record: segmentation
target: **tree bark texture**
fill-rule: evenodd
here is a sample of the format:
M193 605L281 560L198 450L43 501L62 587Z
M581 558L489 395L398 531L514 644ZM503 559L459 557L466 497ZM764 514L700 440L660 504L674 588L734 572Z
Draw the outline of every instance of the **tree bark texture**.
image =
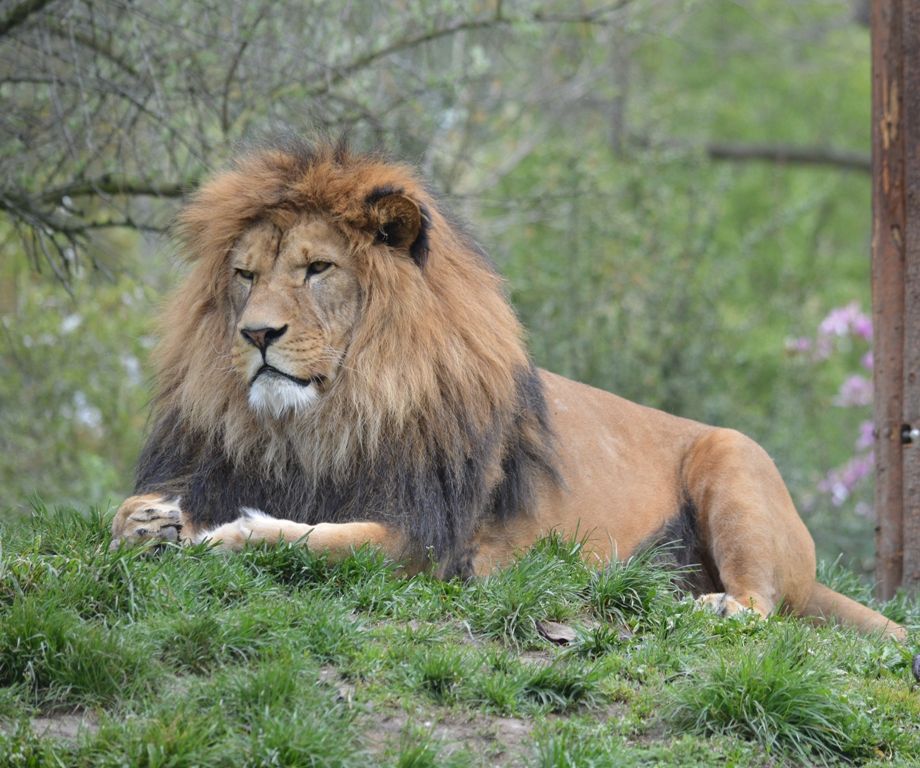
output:
M879 598L888 599L902 583L915 588L920 582L920 440L909 441L909 427L920 427L920 389L918 379L920 364L920 186L920 8L911 0L875 0L872 7L873 148L873 199L872 288L874 332L876 503L877 578Z
M920 428L920 4L914 0L903 0L904 99L903 110L904 119L905 205L905 313L904 322L903 413L905 424ZM904 550L903 585L915 590L920 588L920 439L915 438L903 450L904 493L903 500L903 544Z

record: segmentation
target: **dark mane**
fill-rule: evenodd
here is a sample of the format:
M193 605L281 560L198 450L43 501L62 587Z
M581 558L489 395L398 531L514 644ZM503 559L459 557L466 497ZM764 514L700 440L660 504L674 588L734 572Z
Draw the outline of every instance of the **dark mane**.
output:
M315 477L300 463L292 461L278 474L245 471L224 451L220 441L207 441L203 436L186 433L177 412L168 413L156 423L137 465L135 493L162 492L181 496L183 508L196 525L211 528L238 518L240 506L260 509L268 514L310 524L364 520L386 522L404 531L416 550L406 554L429 553L443 576L470 575L468 543L480 525L490 521L504 521L531 509L539 481L560 482L553 455L554 439L549 427L541 383L533 367L520 372L518 391L519 410L510 429L493 431L477 437L478 450L466 456L450 457L434 445L430 463L419 466L393 442L375 459L356 463L344 477ZM501 482L490 488L486 482L492 459L501 451Z

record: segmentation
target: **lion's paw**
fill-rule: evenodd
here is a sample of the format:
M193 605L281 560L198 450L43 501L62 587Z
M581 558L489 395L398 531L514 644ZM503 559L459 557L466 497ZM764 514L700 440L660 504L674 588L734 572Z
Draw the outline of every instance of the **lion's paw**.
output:
M184 521L178 499L167 499L154 493L130 497L121 504L113 520L111 548L116 549L123 544L132 545L144 542L180 542Z
M752 608L744 605L730 595L724 592L722 593L712 593L701 595L696 599L696 603L699 607L713 612L720 617L728 617L738 615L761 615Z

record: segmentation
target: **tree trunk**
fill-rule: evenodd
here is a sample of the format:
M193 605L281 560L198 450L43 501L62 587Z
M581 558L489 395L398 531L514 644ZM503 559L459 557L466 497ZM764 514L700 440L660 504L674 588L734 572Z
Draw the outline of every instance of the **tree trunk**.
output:
M920 197L920 8L911 0L875 0L872 7L873 147L873 213L872 268L876 443L877 577L879 598L888 599L902 583L915 587L920 583L920 439L911 436L911 427L920 427L920 389L917 376L920 365L920 220L917 208Z

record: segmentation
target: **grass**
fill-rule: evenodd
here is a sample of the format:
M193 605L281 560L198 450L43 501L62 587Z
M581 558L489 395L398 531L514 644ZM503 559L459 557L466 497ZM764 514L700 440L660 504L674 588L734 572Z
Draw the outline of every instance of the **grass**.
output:
M854 761L869 756L876 745L871 740L872 730L864 715L865 704L860 697L847 692L847 682L819 655L811 651L809 634L799 625L784 627L748 653L741 653L735 657L722 657L688 674L685 683L676 689L669 718L678 725L703 734L731 734L756 741L770 754L777 753L805 763L830 762L838 757Z
M569 766L854 764L909 765L920 763L920 691L911 688L910 661L918 649L919 601L903 594L879 608L915 628L907 647L782 617L721 619L700 611L680 593L680 574L661 565L653 551L599 571L582 563L580 543L549 536L512 566L488 579L469 582L397 577L379 555L365 548L338 565L289 545L224 556L201 547L111 551L104 515L40 509L31 521L0 533L0 766ZM837 588L867 600L866 586L836 563L822 573ZM573 629L575 640L558 646L543 635L545 621L563 622ZM75 714L91 725L78 731L42 733L48 723L61 724Z
M471 627L478 634L522 648L540 645L542 641L536 626L538 620L565 621L574 615L576 606L583 603L591 571L579 558L580 544L563 541L559 536L553 535L543 540L518 560L515 567L503 570L473 584L464 602Z

